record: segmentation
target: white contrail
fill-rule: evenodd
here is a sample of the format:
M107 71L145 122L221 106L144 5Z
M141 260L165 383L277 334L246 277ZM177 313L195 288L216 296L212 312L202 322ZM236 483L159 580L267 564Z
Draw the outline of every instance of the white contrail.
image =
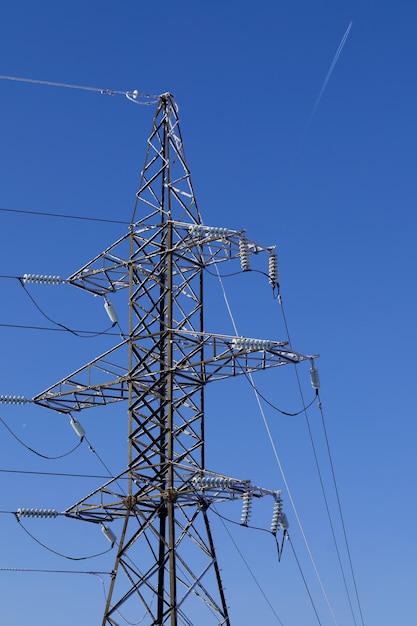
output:
M349 35L353 22L352 20L348 26L340 43L332 61L317 98L299 142L294 156L290 163L289 170L290 172L292 170L298 157L306 135L308 130L315 115L324 93L338 60Z
M336 65L345 44L350 32L353 22L351 21L348 26L341 41L335 54L322 86L317 98L309 119L307 124L307 128L310 125L319 105L330 78Z

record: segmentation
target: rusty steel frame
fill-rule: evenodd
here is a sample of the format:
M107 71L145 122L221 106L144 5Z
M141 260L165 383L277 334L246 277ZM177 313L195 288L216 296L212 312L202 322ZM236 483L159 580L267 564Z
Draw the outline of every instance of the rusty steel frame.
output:
M118 519L122 525L102 625L118 625L122 620L119 614L134 616L148 626L207 624L231 625L207 513L211 503L240 498L246 493L257 496L270 495L277 501L280 493L254 487L247 481L216 478L202 487L201 478L207 475L204 451L204 389L207 382L312 358L293 352L285 343L273 342L267 348L257 347L241 348L231 337L206 333L204 329L203 276L207 266L238 258L243 231L215 230L204 227L196 202L184 153L177 108L171 94L163 94L159 99L148 144L148 150L129 232L67 280L75 286L104 297L126 288L129 294L129 333L118 345L35 397L34 403L65 413L69 413L124 400L128 401L128 461L126 471L67 509L66 515L83 520L108 523ZM252 242L246 242L248 254L271 251ZM120 486L120 478L128 479L126 492Z

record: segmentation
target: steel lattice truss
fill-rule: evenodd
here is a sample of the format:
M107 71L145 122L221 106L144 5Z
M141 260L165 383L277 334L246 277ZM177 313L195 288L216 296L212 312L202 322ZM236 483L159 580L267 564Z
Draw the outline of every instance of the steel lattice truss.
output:
M204 460L204 387L208 382L311 358L294 352L284 343L270 341L267 346L240 342L234 337L205 333L203 325L203 276L205 267L241 257L243 244L246 254L271 251L246 239L243 232L209 228L202 224L184 154L176 106L168 93L160 97L154 120L131 227L128 233L68 279L73 285L106 298L120 289L128 289L130 322L129 334L121 343L34 398L35 403L63 412L74 412L123 400L128 400L129 456L126 471L68 509L67 516L105 523L122 518L123 525L102 625L121 623L120 613L138 619L142 616L145 625L230 624L206 509L214 502L252 496L270 495L279 503L279 493L255 487L249 483L215 475L208 481ZM120 486L122 477L129 479L126 493Z

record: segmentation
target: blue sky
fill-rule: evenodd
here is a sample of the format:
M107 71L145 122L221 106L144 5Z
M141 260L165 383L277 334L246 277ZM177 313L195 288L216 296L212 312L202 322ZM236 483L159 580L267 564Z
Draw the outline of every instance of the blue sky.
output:
M416 562L415 507L415 317L414 260L416 181L417 40L415 36L417 9L411 2L338 1L178 2L14 2L0 8L0 74L125 91L134 89L154 94L172 91L179 106L184 143L199 206L206 224L246 230L250 238L264 245L278 245L283 303L294 349L306 354L320 353L321 399L364 626L417 625L415 602ZM125 224L63 219L24 214L18 211L55 213L129 222L155 107L139 107L120 96L0 80L0 209L0 213L2 393L31 397L114 345L115 336L81 339L69 333L15 328L6 325L52 326L34 306L15 278L26 273L69 275L126 232ZM264 405L267 420L326 598L311 562L252 390L242 378L207 389L207 455L210 468L273 489L282 489L292 540L302 574L288 542L279 564L270 534L223 524L214 512L211 519L233 625L248 626L259 622L289 626L362 624L355 596L318 404L309 409L308 418L354 611L352 616L333 542L305 416L289 418ZM100 625L108 576L87 574L11 572L6 569L110 571L115 552L80 563L57 557L31 539L8 512L21 507L65 509L97 486L97 479L62 477L31 472L103 474L103 465L85 444L63 460L47 461L29 452L0 424L1 594L0 621L20 626L80 623ZM251 336L286 339L282 314L267 285L253 274L224 280L238 327ZM40 407L0 405L0 418L30 447L50 457L69 451L78 442L68 423ZM68 287L33 286L30 292L49 317L73 329L105 330L108 321L100 303ZM109 548L99 531L62 519L26 521L25 527L47 547L73 557L95 554ZM79 417L96 451L114 474L122 470L125 457L126 409L120 405L117 410ZM281 368L255 377L261 394L287 412L299 411L301 400L293 369ZM214 293L207 298L208 317L220 325L218 332L232 332L219 287L208 282ZM298 370L305 401L313 398L306 365ZM329 77L337 49L351 21L349 36ZM268 529L270 513L267 504L256 515Z

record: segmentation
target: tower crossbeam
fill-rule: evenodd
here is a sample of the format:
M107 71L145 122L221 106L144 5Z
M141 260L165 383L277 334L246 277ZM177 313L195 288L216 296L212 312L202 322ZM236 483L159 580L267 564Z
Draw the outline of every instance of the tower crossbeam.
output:
M171 331L174 354L171 370L175 375L175 389L204 385L209 382L268 369L291 363L294 364L317 357L300 354L290 349L285 342L269 341L266 348L262 346L262 340L254 340L261 347L240 347L237 337L210 333L178 332ZM108 404L128 399L128 387L132 377L126 366L126 349L130 340L126 340L33 398L34 403L62 412L80 411L84 409ZM164 333L156 333L151 336L135 336L134 345L139 355L133 381L136 387L144 392L159 395L158 391L154 386L154 380L167 370L161 364L155 348L163 338ZM148 349L142 347L146 340L152 342Z
M97 295L109 294L128 287L131 283L140 285L143 281L152 278L157 282L159 277L159 257L162 251L167 252L161 240L161 235L166 228L168 223L172 226L173 240L171 252L176 266L172 274L180 273L184 274L209 267L215 264L233 260L242 260L242 243L248 256L263 253L270 254L275 248L266 247L247 239L244 230L231 230L224 228L185 224L172 220L161 224L146 224L132 225L131 232L125 235L69 277L66 282ZM134 258L129 261L129 248L132 238L137 249Z

